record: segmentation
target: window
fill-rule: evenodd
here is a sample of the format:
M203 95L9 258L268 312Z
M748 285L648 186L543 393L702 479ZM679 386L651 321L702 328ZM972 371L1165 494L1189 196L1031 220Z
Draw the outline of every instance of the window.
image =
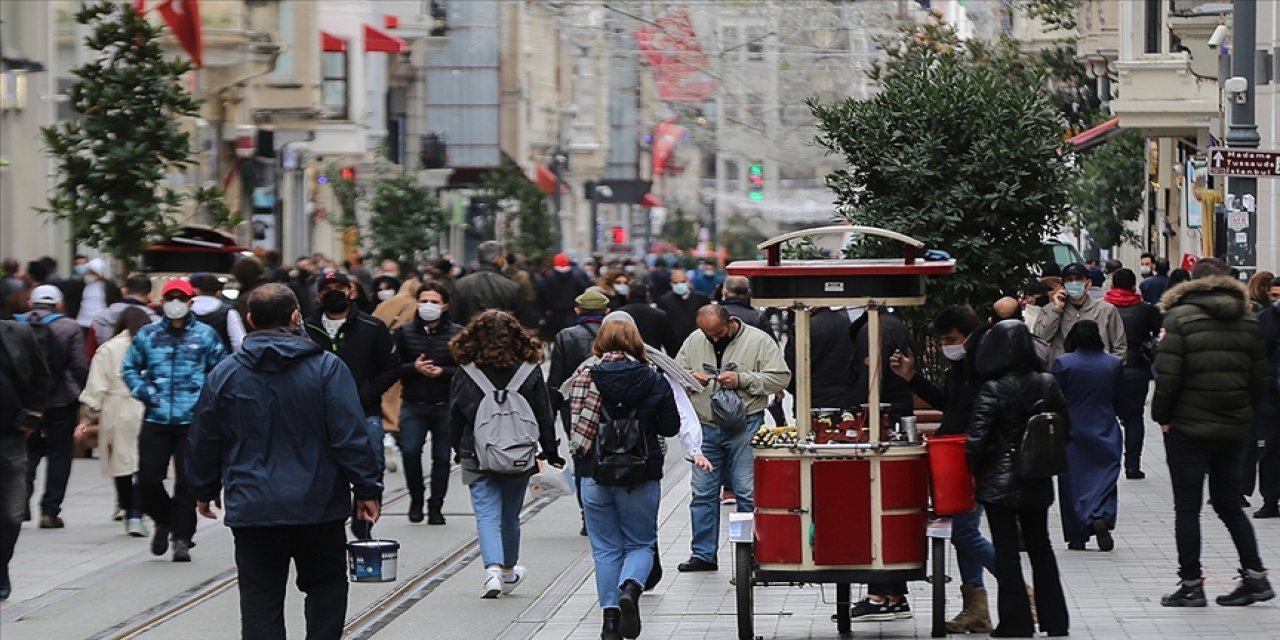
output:
M1145 0L1144 11L1144 53L1162 53L1161 39L1164 8L1164 0Z
M764 56L765 42L767 37L763 27L748 27L746 30L746 36L747 40L746 45L748 61L764 61Z
M278 4L277 29L279 41L282 45L282 50L277 59L275 68L271 76L278 80L293 80L292 50L295 43L293 4L290 0L281 0Z
M347 54L340 52L323 52L322 57L322 99L325 119L347 119L348 109Z

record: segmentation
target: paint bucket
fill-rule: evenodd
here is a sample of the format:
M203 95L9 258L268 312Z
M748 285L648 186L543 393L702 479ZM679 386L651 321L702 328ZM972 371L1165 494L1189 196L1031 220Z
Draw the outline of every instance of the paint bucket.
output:
M397 577L397 569L399 542L392 540L355 540L347 542L347 554L351 581L361 583L378 583L395 581Z

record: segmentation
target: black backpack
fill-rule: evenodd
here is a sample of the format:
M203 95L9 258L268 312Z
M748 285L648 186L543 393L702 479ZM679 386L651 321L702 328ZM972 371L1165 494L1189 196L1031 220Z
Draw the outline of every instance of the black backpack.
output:
M1026 423L1019 443L1013 454L1014 472L1017 477L1030 479L1049 478L1064 473L1067 469L1067 445L1070 435L1069 419L1062 413L1046 410L1043 391L1045 386L1042 377L1040 386L1042 391L1041 397L1031 408L1031 414Z
M228 328L228 315L235 308L225 301L220 301L221 303L217 309L205 314L196 314L197 319L202 322L211 326L218 335L224 347L229 354L232 350L232 346Z
M592 477L595 482L603 486L629 487L647 481L648 444L641 420L636 417L638 406L626 415L620 405L613 411L604 410L596 432L593 448L593 466Z

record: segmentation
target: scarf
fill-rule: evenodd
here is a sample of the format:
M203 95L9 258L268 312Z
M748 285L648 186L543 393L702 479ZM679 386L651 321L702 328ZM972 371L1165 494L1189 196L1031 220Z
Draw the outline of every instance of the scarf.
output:
M1133 291L1116 288L1112 288L1106 292L1104 298L1105 302L1109 303L1118 308L1130 307L1141 303L1143 300L1142 296Z

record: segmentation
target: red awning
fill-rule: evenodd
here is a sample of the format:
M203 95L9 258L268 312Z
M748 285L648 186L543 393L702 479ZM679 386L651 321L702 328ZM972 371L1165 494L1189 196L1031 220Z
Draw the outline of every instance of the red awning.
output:
M1073 137L1068 140L1073 146L1076 151L1083 151L1103 143L1108 140L1119 132L1119 118L1117 117L1095 126Z
M321 30L322 44L322 52L347 52L347 41L341 38L327 32Z
M403 53L407 51L407 44L404 40L375 27L364 24L365 52Z
M550 194L554 193L557 180L553 170L538 162L535 166L535 184L545 193ZM561 182L561 193L569 192L569 186Z
M640 206L647 207L659 207L663 206L660 198L651 193L646 193L641 200Z

